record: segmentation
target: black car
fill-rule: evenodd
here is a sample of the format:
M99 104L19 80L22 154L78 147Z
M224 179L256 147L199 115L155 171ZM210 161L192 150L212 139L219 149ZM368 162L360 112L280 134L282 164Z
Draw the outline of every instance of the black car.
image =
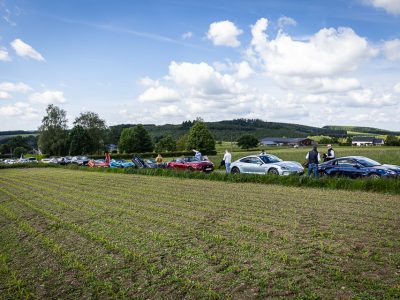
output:
M80 166L87 166L88 163L90 159L88 157L84 156L76 156L72 158L71 161L72 164L76 164Z
M342 176L354 178L366 177L375 178L393 178L400 177L400 166L382 164L366 157L360 156L350 156L339 158L323 163L318 166L319 176Z

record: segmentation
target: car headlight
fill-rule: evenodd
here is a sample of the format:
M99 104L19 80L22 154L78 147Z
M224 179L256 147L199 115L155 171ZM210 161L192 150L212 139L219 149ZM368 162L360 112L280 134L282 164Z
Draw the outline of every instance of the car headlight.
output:
M281 166L281 169L284 170L289 170L289 168L285 166Z

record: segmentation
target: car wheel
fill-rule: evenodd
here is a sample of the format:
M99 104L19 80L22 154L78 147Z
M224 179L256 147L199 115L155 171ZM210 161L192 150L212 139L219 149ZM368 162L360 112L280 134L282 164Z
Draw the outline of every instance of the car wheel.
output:
M240 174L240 172L239 168L235 167L233 169L232 167L231 173L234 174Z
M374 179L379 179L380 177L378 174L374 173L373 173L369 175L369 178Z
M193 172L194 171L192 167L190 167L189 166L188 171Z
M271 168L268 170L268 174L273 175L279 175L279 171L275 168Z

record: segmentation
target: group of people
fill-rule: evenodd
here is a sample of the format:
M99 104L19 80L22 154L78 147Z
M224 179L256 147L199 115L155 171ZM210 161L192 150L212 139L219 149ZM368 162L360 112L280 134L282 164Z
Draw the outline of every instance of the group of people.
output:
M307 153L306 157L308 169L307 172L307 176L310 176L312 172L313 173L315 178L318 177L318 165L321 160L320 153L319 153L316 145L314 145L312 150ZM328 144L327 147L328 148L327 153L323 155L324 162L331 160L335 158L335 153L333 149L331 144Z

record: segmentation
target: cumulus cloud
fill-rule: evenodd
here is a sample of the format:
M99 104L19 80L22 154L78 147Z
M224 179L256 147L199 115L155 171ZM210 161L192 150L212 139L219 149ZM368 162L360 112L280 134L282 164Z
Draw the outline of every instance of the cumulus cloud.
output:
M364 4L365 3L372 6L376 8L381 8L385 10L387 12L391 14L398 15L400 15L400 1L398 0L364 0Z
M159 81L158 80L154 80L150 78L147 76L144 77L139 80L139 84L146 87L153 86L151 87L156 87L160 85Z
M344 100L343 104L350 106L361 107L374 107L393 106L399 104L398 98L394 97L392 93L379 93L370 89L361 89L363 90L349 92Z
M30 91L33 89L28 85L26 84L21 82L17 83L7 82L3 82L1 83L0 84L0 91L10 92L14 92L25 93Z
M151 87L141 94L137 99L141 102L170 102L177 101L180 97L178 93L174 90L170 88L163 86L160 86L156 87Z
M3 91L0 91L0 99L6 100L4 99L10 99L11 97L12 96L8 93Z
M10 61L11 59L6 48L2 47L0 47L0 61Z
M310 93L341 93L361 88L361 84L358 79L354 78L328 77L319 77L311 78L296 76L287 77L283 76L276 75L272 75L272 77L279 87L290 90L297 90Z
M268 25L268 20L264 18L260 18L252 28L252 39L251 44L256 54L260 57L264 64L265 70L271 74L285 76L306 76L310 77L325 76L333 76L356 70L361 64L378 53L378 51L370 47L366 39L357 35L351 28L342 27L337 29L331 28L323 28L307 40L298 41L293 39L284 32L279 32L275 39L269 40L268 36L266 32Z
M400 94L400 82L398 83L393 87L393 91L398 94Z
M11 45L18 55L22 57L32 58L32 59L40 61L45 61L44 57L31 46L20 39L15 39L11 44Z
M233 76L238 79L244 79L248 78L253 74L255 73L247 61L242 61L242 62L234 64L234 69L235 67L236 72Z
M62 91L56 91L48 90L41 93L34 93L30 95L29 100L33 103L47 104L58 103L62 103L66 102L66 100Z
M297 25L297 22L293 19L289 17L285 16L283 16L279 18L277 22L279 28L282 28L286 26L293 26Z
M215 46L239 47L241 45L240 41L237 39L239 35L243 33L243 31L237 27L233 22L226 20L224 21L211 23L207 34L207 38L211 40Z
M23 117L29 119L34 119L38 117L39 116L39 112L35 109L30 106L30 104L21 102L17 102L17 103L0 107L0 116L7 117Z
M394 61L400 60L400 39L395 39L393 40L387 41L384 43L383 50L385 55L389 60Z
M186 88L191 90L192 96L204 96L228 94L237 94L242 92L245 88L245 86L239 82L232 76L228 74L222 74L206 63L202 62L197 64L187 62L179 63L172 61L169 67L169 76L173 82L182 88Z

